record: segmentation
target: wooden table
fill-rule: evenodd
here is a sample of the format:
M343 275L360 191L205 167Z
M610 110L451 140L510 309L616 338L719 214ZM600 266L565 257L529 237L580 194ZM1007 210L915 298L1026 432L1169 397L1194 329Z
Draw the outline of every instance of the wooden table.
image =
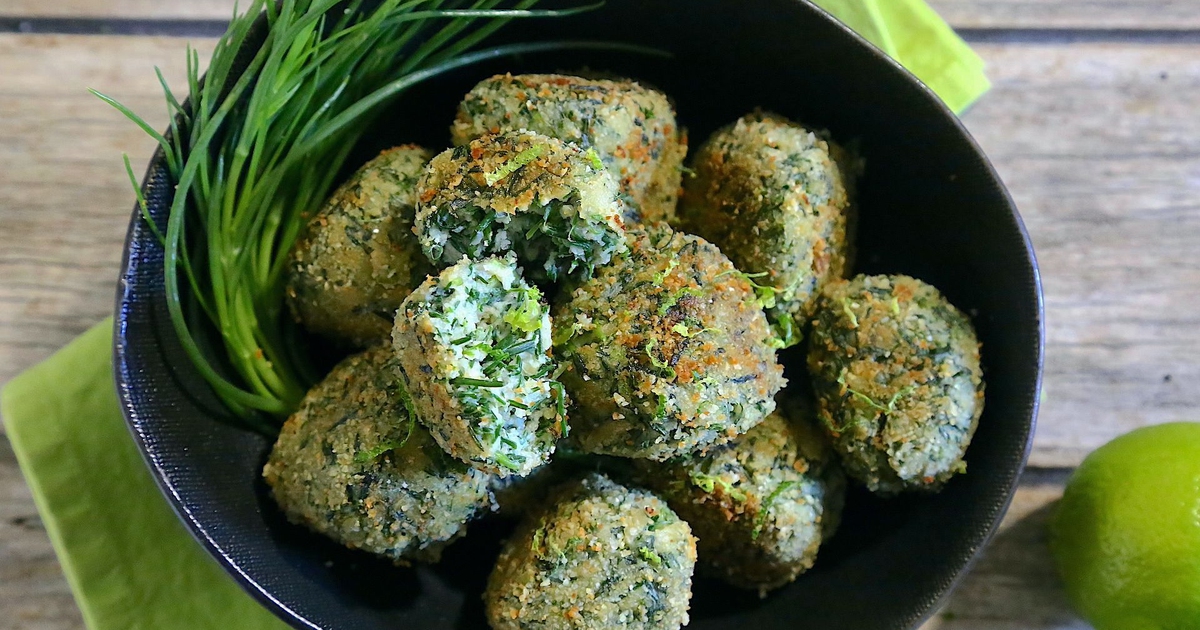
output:
M1029 469L998 537L928 627L946 630L1075 629L1088 627L1069 610L1048 560L1044 531L1046 517L1070 471L1091 449L1136 426L1200 416L1200 3L1194 0L937 0L933 3L985 58L994 87L963 119L995 163L1021 210L1038 252L1045 285L1048 342L1042 412ZM161 129L167 117L151 67L157 63L177 87L183 75L183 44L189 39L207 57L233 0L4 0L0 5L0 383L47 355L111 311L122 242L133 197L119 160L122 152L143 165L154 147L137 129L84 91L99 87L141 112L162 112L150 121ZM0 439L0 630L78 628L83 626L7 442Z

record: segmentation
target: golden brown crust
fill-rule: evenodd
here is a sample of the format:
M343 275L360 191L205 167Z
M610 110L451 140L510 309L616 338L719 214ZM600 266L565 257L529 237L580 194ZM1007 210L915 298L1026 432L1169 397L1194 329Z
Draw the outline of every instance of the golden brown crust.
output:
M819 417L834 440L847 472L874 491L889 494L905 490L938 490L947 479L966 470L963 458L984 407L984 388L978 343L970 320L928 284L907 276L860 276L832 283L822 293L814 323L807 362L819 404Z
M845 482L826 438L818 431L811 409L788 420L776 412L735 441L717 448L702 456L672 460L661 465L639 462L638 480L660 494L682 518L690 524L699 539L698 550L701 571L723 579L736 586L765 591L787 584L813 565L821 542L832 533L839 518Z
M594 148L605 165L614 175L635 212L635 220L650 222L672 220L680 187L683 160L687 150L687 137L677 125L673 108L665 95L631 80L610 80L551 74L505 75L495 76L480 82L464 97L451 130L454 145L461 145L488 133L525 129L573 143L584 149Z
M699 149L693 160L694 177L686 178L680 213L681 226L717 244L744 273L767 274L758 282L776 288L777 304L772 317L789 316L798 324L810 316L817 296L823 284L846 275L848 248L847 224L850 213L849 176L834 157L844 152L819 135L777 115L757 111L714 133Z
M285 423L262 473L275 499L290 521L298 523L351 547L375 553L398 561L408 559L436 560L443 546L463 534L467 521L489 502L488 486L490 476L462 465L443 453L423 427L414 426L399 394L395 362L389 346L380 346L346 359L306 395L297 411Z
M395 310L411 290L424 279L430 269L412 232L415 213L417 180L432 154L419 147L408 145L389 149L365 165L334 193L322 209L310 221L294 249L288 277L286 297L293 314L308 330L350 346L364 347L387 337Z
M748 430L774 409L774 396L785 383L771 343L772 335L752 287L719 250L704 240L657 225L630 234L630 253L600 271L597 277L579 287L555 309L556 351L568 366L561 379L575 403L571 416L572 428L583 451L661 460L694 452L727 441Z
M663 501L644 491L625 488L600 475L593 475L560 487L545 507L525 520L506 544L488 581L484 598L489 622L494 630L554 629L595 630L614 628L675 630L687 623L692 576L696 558L695 540L687 523L679 519Z

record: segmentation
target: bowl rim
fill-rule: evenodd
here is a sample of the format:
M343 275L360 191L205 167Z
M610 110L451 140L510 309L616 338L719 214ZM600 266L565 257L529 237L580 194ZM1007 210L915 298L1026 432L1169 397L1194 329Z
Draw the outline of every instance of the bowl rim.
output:
M916 628L934 616L941 608L978 562L983 552L989 547L1014 499L1028 463L1037 429L1044 375L1046 333L1043 286L1039 264L1028 230L1014 200L992 162L957 114L926 83L888 54L811 0L792 0L798 3L807 5L817 13L822 15L860 44L866 46L878 58L907 77L919 87L924 97L932 100L945 116L952 120L953 125L963 136L972 150L982 158L982 164L989 175L1000 184L999 188L1020 235L1032 276L1036 305L1036 321L1037 335L1034 392L1021 459L1006 490L1006 499L999 508L988 529L974 552L949 583L945 585L925 613L909 621L911 628Z
M908 620L909 628L916 628L934 615L963 581L992 541L1015 496L1028 462L1036 432L1044 374L1046 336L1043 286L1037 257L1026 226L1010 193L990 160L961 120L932 89L896 60L811 0L783 0L795 4L841 31L893 72L897 72L920 92L923 98L941 112L980 160L985 171L994 180L1020 236L1032 279L1036 308L1036 355L1032 402L1025 425L1026 434L1020 460L1005 491L1005 498L973 553L929 603L926 609ZM122 368L126 361L122 330L126 323L122 308L131 291L127 281L131 271L131 255L141 234L143 219L140 207L135 203L126 235L116 294L112 354L114 378L122 413L140 454L150 470L155 483L188 532L235 582L254 599L291 627L303 630L323 630L283 602L243 570L210 535L169 478L169 472L152 456L149 441L142 429L144 420L133 399L133 389ZM160 146L153 154L140 184L140 189L144 195L154 186L165 185L165 154ZM260 14L252 29L266 29L266 14ZM182 106L189 107L190 95Z

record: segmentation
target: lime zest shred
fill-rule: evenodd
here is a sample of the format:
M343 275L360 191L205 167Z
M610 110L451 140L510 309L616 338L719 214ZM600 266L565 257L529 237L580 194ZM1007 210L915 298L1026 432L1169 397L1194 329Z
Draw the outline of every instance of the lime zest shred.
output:
M896 403L903 397L908 395L917 389L917 385L910 385L893 394L887 405L888 413L894 412Z
M656 567L661 566L662 562L662 558L652 549L643 545L638 551L640 557L647 562Z
M536 332L541 329L542 317L544 313L540 301L541 293L537 288L531 287L523 291L524 299L518 307L505 313L503 317L504 322L526 333Z
M883 413L893 413L895 410L895 405L902 397L906 396L916 389L917 385L910 385L896 392L890 399L885 406L877 402L871 397L848 386L846 382L846 371L843 370L836 382L840 385L848 392L861 400L873 408Z
M688 324L681 322L672 326L671 330L685 338L691 338L706 332L720 332L718 328L709 327L693 330L689 329Z
M667 414L668 397L663 393L657 393L657 404L654 417L656 422L662 422L666 420Z
M551 343L553 347L557 348L567 344L579 331L580 325L577 321L572 323L570 327L561 326L552 332L552 336Z
M772 336L768 343L774 349L783 349L797 345L802 341L803 337L798 326L790 313L783 313L777 315L771 326Z
M761 308L768 309L774 308L777 304L777 295L786 291L770 285L761 285L753 280L767 276L769 272L746 273L736 269L731 269L717 275L716 278L732 274L740 277L750 284L755 295L755 299L757 303Z
M664 315L680 301L684 296L699 296L703 293L700 289L692 287L684 287L670 294L659 306L657 313L660 316Z
M672 258L669 261L666 269L655 274L652 279L654 284L660 287L662 283L678 265L679 263L677 259Z
M585 154L594 169L598 171L603 171L605 167L599 155L594 148L589 147Z
M493 186L498 182L512 174L521 168L531 163L542 155L547 150L547 145L535 145L521 151L494 172L485 174L485 181L488 186Z
M849 298L844 298L841 300L842 304L842 311L849 317L852 327L857 329L859 326L859 322L853 310L853 304Z
M544 547L545 529L547 528L543 525L536 529L533 534L531 546L531 551L535 554L540 555Z
M889 411L888 407L880 404L869 396L850 387L846 382L846 371L844 370L836 381L848 392L858 398L873 408L885 413Z
M373 448L358 452L353 459L355 463L363 464L371 462L385 453L395 450L403 446L404 441L390 440L381 443Z

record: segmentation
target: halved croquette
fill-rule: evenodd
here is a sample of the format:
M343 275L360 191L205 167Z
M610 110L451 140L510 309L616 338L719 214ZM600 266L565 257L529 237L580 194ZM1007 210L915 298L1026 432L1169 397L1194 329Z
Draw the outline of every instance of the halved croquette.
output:
M527 474L545 462L554 450L556 440L566 434L565 395L555 377L556 363L550 355L551 333L550 317L539 290L525 283L513 256L472 261L465 259L425 281L406 299L396 318L392 341L420 419L447 453L480 469L503 476Z
M486 134L525 129L574 144L587 151L592 151L616 178L630 211L625 217L634 221L667 221L674 217L682 176L682 162L687 150L687 137L677 125L674 109L665 94L628 79L597 79L555 74L503 75L482 80L464 97L451 130L454 145L462 145Z
M570 277L591 277L595 268L605 264L624 249L623 204L614 179L599 161L591 158L577 147L527 130L484 136L434 157L420 182L416 231L425 254L436 264L453 264L464 256L475 260L491 254L514 252L532 278L553 280Z

